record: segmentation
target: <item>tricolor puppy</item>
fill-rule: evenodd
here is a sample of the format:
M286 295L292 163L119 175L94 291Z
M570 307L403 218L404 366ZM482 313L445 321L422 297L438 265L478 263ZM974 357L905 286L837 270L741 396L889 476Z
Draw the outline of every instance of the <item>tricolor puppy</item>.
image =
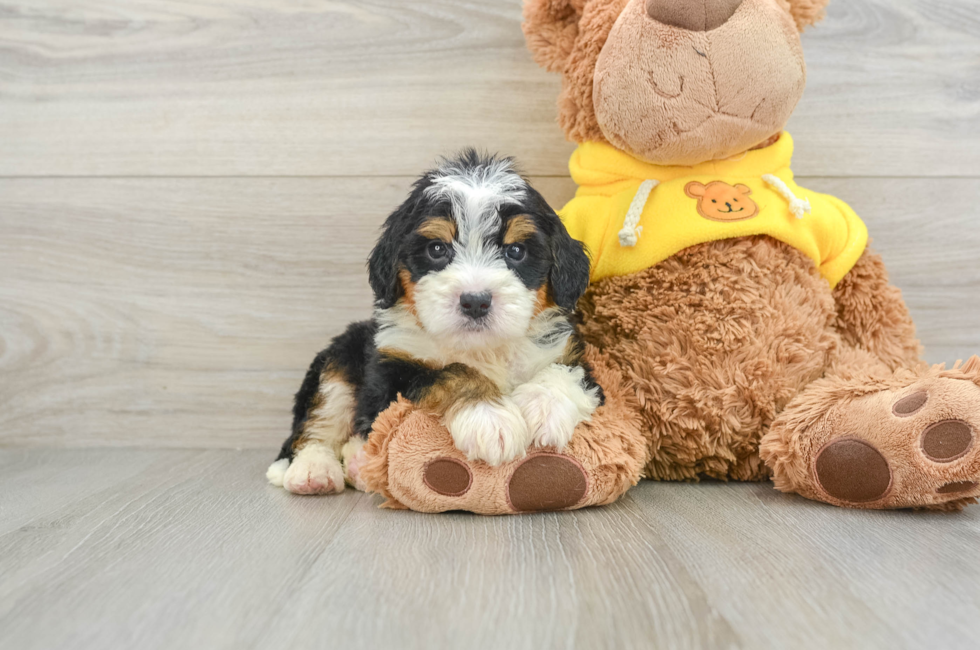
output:
M511 159L480 156L471 149L422 176L403 205L386 220L382 235L369 259L369 280L376 298L373 320L353 324L315 358L296 397L293 430L267 474L271 482L297 494L341 492L346 480L357 487L358 454L377 416L400 395L442 418L457 447L471 459L495 465L524 455L530 445L565 447L579 422L588 420L603 398L582 356L570 317L589 280L589 261L582 245L570 237L554 210L514 169Z

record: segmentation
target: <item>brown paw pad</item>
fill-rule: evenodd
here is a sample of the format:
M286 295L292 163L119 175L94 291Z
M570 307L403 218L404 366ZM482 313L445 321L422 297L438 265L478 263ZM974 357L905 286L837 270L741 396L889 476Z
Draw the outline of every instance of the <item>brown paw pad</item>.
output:
M899 417L910 417L922 409L928 401L928 393L925 391L920 391L904 397L897 401L893 407L893 414Z
M828 444L818 453L815 463L815 471L819 484L827 494L839 500L854 503L864 503L878 500L888 492L891 484L891 474L887 461L874 447L863 441L855 439L843 439Z
M921 446L923 454L932 461L942 463L948 463L965 455L972 446L974 437L972 428L965 422L958 420L948 420L931 425L922 435Z
M580 465L569 458L553 454L538 454L528 458L516 468L508 484L508 494L510 502L515 510L524 512L560 510L570 508L578 504L586 494L588 483L586 473Z
M957 482L949 483L937 489L937 494L957 494L974 490L978 487L978 483L971 481L961 481Z
M428 462L423 469L423 480L426 486L433 491L444 496L462 496L470 489L472 482L472 474L469 468L462 462L448 458L438 458Z

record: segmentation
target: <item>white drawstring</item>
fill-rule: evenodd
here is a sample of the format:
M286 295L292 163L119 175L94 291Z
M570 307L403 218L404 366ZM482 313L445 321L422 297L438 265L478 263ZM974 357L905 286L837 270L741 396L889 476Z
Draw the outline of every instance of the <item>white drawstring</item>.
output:
M640 185L625 216L623 227L618 234L621 247L635 247L642 232L642 226L638 225L650 194L654 188L660 184L658 180L645 180Z
M762 175L762 179L784 197L789 203L789 209L791 213L795 215L797 219L802 219L807 214L811 214L811 204L807 198L801 199L797 198L783 180L772 174Z

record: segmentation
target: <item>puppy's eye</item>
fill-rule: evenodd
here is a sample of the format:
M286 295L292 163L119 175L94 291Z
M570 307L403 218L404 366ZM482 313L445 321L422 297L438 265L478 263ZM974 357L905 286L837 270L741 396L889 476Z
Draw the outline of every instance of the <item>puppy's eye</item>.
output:
M446 259L449 254L449 246L445 243L441 241L432 241L428 243L426 250L428 257L434 261L442 261Z
M525 259L527 252L525 246L518 244L510 244L505 250L506 257L512 261L517 262L523 261Z

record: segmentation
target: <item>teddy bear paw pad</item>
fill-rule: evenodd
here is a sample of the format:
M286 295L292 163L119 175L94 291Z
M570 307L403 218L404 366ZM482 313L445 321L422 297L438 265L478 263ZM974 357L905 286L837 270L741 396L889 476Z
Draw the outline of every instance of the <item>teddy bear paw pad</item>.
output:
M869 443L855 439L840 439L827 444L817 455L815 465L815 474L822 488L832 497L851 503L865 503L879 500L887 493L892 481L891 471L885 458Z
M974 481L959 481L945 484L937 490L937 493L942 494L959 494L976 490L978 483Z
M472 484L473 479L472 472L463 462L449 458L437 458L428 462L423 469L423 482L432 491L445 496L462 496L468 492Z
M568 457L555 454L544 453L530 456L515 469L508 483L508 498L513 509L520 512L551 511L562 510L574 507L582 501L588 489L588 478L586 472L579 463Z
M921 441L922 452L929 460L939 463L949 463L965 455L973 445L974 436L972 428L965 422L957 420L948 420L933 424L923 433Z

